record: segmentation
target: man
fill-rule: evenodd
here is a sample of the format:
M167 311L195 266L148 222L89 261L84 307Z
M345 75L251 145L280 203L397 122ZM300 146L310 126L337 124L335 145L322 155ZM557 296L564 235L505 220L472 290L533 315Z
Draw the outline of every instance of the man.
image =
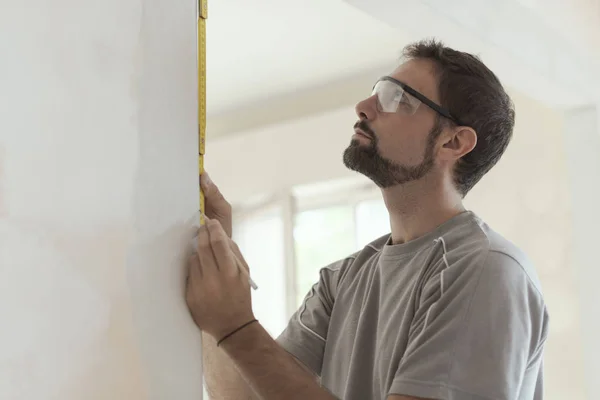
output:
M215 399L328 399L363 400L456 399L467 400L542 399L542 354L548 331L548 316L536 274L524 254L464 207L461 200L501 157L513 135L514 115L512 103L496 76L476 57L445 47L437 41L424 41L405 47L405 61L390 75L377 80L371 96L356 105L357 121L353 138L343 157L346 166L367 176L380 187L390 216L391 234L376 240L360 251L321 270L319 279L275 342L252 315L247 266L231 237L230 209L214 184L204 175L200 181L207 195L209 222L198 234L198 254L191 258L187 299L193 318L204 333L206 379Z

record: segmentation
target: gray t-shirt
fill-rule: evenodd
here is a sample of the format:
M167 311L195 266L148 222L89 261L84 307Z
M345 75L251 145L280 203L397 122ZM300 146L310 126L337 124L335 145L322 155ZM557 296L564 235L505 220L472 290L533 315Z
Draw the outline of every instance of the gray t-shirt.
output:
M424 236L403 244L391 245L389 235L376 240L360 251L321 270L320 277L276 341L320 377L321 385L342 400L382 400L392 393L444 400L539 400L543 399L542 354L548 331L548 316L537 276L529 260L519 249L491 229L472 212L463 212Z

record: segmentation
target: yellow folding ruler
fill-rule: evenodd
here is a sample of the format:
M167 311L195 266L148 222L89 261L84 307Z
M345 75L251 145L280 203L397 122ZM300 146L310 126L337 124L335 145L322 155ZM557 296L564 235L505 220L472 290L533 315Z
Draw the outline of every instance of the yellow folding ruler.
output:
M198 115L199 155L199 177L204 171L204 162L206 131L206 29L207 7L207 0L198 0L198 19L197 32L198 38L197 42L198 50L197 55L198 59L197 63L198 67ZM205 197L200 188L200 204L201 218L200 223L204 225L204 220L203 215L205 211Z

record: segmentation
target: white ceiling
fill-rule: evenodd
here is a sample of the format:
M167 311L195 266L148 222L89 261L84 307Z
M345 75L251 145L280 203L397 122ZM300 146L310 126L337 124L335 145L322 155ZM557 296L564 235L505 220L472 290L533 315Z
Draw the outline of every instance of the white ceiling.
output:
M509 71L519 68L523 70L519 80L509 77L515 88L574 105L579 92L594 68L571 56L577 47L588 50L586 56L600 58L600 0L460 0L393 0L209 0L209 15L207 25L207 81L208 110L211 133L237 129L241 119L255 119L255 125L268 119L265 114L301 106L293 99L303 97L303 106L324 107L319 102L323 88L328 87L328 97L332 92L332 82L338 82L335 89L351 96L364 88L368 92L371 77L376 78L375 71L383 71L393 67L401 49L409 40L434 35L471 51L470 46L485 58ZM457 39L457 27L462 29L462 39L471 35L470 42ZM556 35L574 44L569 49ZM511 25L520 24L522 32L512 31ZM351 89L341 90L341 83L355 86ZM565 81L557 85L556 76L564 77ZM502 51L490 52L488 47ZM510 56L515 62L506 62ZM571 84L579 86L572 90Z
M207 105L209 114L220 114L228 110L310 86L316 86L344 76L351 76L363 70L386 64L392 66L400 51L403 41L400 33L340 0L209 0L207 27Z

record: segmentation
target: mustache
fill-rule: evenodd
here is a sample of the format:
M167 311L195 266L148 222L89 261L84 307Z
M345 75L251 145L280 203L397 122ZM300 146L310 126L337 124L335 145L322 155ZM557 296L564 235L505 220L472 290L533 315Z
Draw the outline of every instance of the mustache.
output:
M354 129L358 129L357 128L361 130L373 139L377 138L376 137L374 131L371 129L366 120L359 120L361 121L357 121L354 125Z

